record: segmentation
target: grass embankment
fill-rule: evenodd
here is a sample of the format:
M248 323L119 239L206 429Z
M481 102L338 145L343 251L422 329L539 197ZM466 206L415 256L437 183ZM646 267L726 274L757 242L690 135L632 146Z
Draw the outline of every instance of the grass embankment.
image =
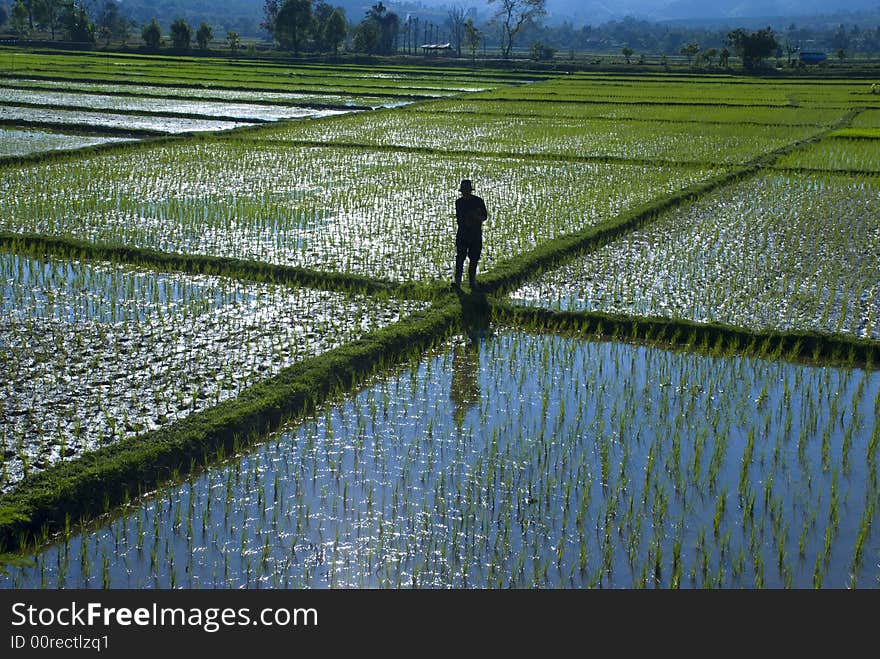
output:
M716 323L704 323L681 319L640 317L599 312L570 312L521 306L496 301L491 304L491 320L497 323L535 331L571 334L591 339L632 342L717 356L743 355L808 364L875 369L880 365L880 342L812 331L758 331Z
M356 385L372 374L409 358L421 358L422 351L429 348L451 332L459 319L458 305L448 303L411 316L400 322L333 351L299 363L248 389L236 398L138 438L90 452L73 461L60 463L22 482L12 491L0 498L0 551L16 551L46 540L51 534L64 528L64 524L96 516L170 479L174 479L259 439L283 424L311 410L327 398Z

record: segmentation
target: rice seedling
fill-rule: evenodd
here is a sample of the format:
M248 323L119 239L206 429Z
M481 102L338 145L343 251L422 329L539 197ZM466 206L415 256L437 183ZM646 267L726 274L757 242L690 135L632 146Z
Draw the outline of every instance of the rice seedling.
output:
M816 126L773 126L730 124L696 124L684 122L618 121L611 122L602 119L487 115L384 111L378 116L372 113L353 115L329 122L272 126L253 134L265 139L292 142L300 141L427 149L439 151L473 151L476 144L480 153L493 153L586 158L609 158L648 161L719 164L744 163L763 153L818 133Z
M877 139L849 139L843 137L829 137L798 151L783 156L776 162L776 166L782 168L794 168L830 171L838 170L852 172L876 173L880 172L880 157Z
M525 284L511 295L519 303L536 303L558 309L594 310L650 316L680 317L702 322L719 322L755 329L811 329L877 339L880 335L876 320L880 307L880 273L876 266L879 210L876 179L825 175L767 173L714 192L691 204L669 212L650 225ZM843 304L846 298L859 300L859 305Z
M369 300L361 296L266 284L248 284L229 278L158 273L105 263L89 264L0 253L0 275L4 294L0 306L0 332L6 353L0 388L5 392L0 421L3 430L6 478L0 485L5 491L36 469L169 423L240 393L249 384L267 377L304 358L319 354L395 321L424 303ZM58 442L45 441L47 436L60 437ZM265 358L277 350L274 360Z
M845 500L864 496L866 483L875 482L877 466L851 461L848 473L840 468L842 441L848 425L853 454L868 450L880 382L875 372L849 377L847 369L817 369L753 357L703 356L630 345L498 330L478 344L478 359L467 364L454 357L456 340L396 372L377 376L358 392L343 394L305 419L229 461L135 503L130 512L73 534L73 550L86 546L94 566L67 561L59 544L37 553L34 564L2 583L80 585L99 572L113 588L153 584L190 586L311 587L636 587L810 587L869 586L877 576L874 564L859 558L876 539L875 506L847 506ZM462 378L474 381L492 403L455 418ZM807 427L803 461L798 461L796 443L767 440L781 432L789 409L793 412L792 431ZM698 479L676 489L672 450L685 465L701 464ZM831 425L830 473L821 465L821 433ZM744 466L749 468L738 514L731 509ZM754 408L763 382L788 383L768 388L762 408ZM717 410L722 420L690 413L692 407ZM717 462L714 494L709 487L706 464ZM138 549L143 535L155 558ZM817 556L816 565L804 563L802 556ZM721 432L729 448L719 450ZM773 462L774 450L787 457ZM675 450L671 437L682 436ZM285 512L272 515L281 502Z
M4 170L0 185L0 230L76 237L97 242L182 253L224 256L399 280L453 277L449 249L454 236L455 181L471 177L492 192L491 231L487 230L482 260L486 269L511 256L531 250L540 242L589 227L660 195L669 194L711 177L718 170L590 163L523 162L479 156L464 164L460 157L344 149L258 145L238 140L145 148L122 154L107 154L74 163L47 164Z

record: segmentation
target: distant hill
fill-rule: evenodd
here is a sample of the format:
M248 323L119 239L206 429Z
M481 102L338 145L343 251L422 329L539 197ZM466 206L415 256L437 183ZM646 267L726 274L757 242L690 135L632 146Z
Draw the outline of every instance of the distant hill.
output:
M629 16L656 21L715 19L777 18L871 10L880 13L880 0L596 0L547 0L547 24L556 24L566 21L579 25L597 25ZM258 24L263 20L263 0L119 0L120 7L141 25L157 17L166 30L175 18L182 17L195 26L203 20L213 26L220 39L226 30L233 29L246 36L265 36ZM495 9L484 0L382 0L386 6L403 17L408 13L430 15L432 20L441 22L450 6L459 6L476 9L480 17L486 17ZM343 7L349 22L358 23L377 0L328 0L331 5Z

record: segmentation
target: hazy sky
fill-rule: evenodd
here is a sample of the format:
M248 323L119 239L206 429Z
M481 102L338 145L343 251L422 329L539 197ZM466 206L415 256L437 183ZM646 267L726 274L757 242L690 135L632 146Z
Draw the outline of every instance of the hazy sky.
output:
M839 11L874 9L880 8L880 0L547 0L548 18L568 15L580 17L594 23L609 17L621 17L628 15L654 19L686 18L751 17L771 17L831 13ZM476 7L483 13L491 8L485 0L418 0L426 6L441 6L460 5L466 7Z

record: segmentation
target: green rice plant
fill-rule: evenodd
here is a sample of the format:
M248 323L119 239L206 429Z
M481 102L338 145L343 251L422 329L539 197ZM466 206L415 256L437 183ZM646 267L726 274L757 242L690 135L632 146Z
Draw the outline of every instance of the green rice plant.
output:
M513 160L479 155L463 162L461 156L318 147L204 141L147 148L74 161L4 169L0 182L0 231L73 237L95 243L179 253L235 258L403 281L453 277L450 251L455 229L453 207L458 179L471 178L493 194L481 265L488 270L503 260L534 249L540 243L596 225L659 196L671 194L719 173L712 167L659 167L646 165Z
M874 173L880 172L880 155L878 155L878 144L876 139L852 139L849 134L843 133L838 137L829 137L803 149L781 157L776 161L775 166L783 168L793 168L829 171L840 171Z
M818 368L749 356L709 355L567 336L526 334L499 327L476 344L476 360L465 367L455 353L457 338L310 411L308 415L235 456L141 500L125 513L85 532L89 558L108 556L110 587L130 588L154 583L187 587L468 587L645 587L651 581L656 587L810 587L869 587L877 577L876 567L865 559L853 570L857 547L869 548L876 539L875 509L846 503L867 495L876 500L876 465L851 459L849 474L840 469L845 427L852 426L851 455L864 455L875 424L880 383L874 372L860 375L846 366ZM36 586L57 581L63 548L50 546L40 551L40 567L19 569L0 585ZM677 489L673 453L684 466L716 464L714 488L704 476ZM76 559L63 573L67 586L84 585L103 565L83 569ZM798 554L820 557L816 570L798 564L788 530L799 530ZM464 404L457 395L465 378L477 378L480 395ZM821 467L821 434L830 426L829 472ZM728 495L737 486L745 464L749 479L733 511ZM203 533L181 532L191 518L202 521ZM791 439L764 441L781 434L791 410ZM772 383L760 410L754 404L764 382ZM154 552L137 550L138 527ZM802 462L793 436L804 431ZM457 420L456 406L471 405ZM864 421L850 423L854 408Z
M816 127L751 125L743 124L702 124L621 120L610 122L603 119L498 115L481 115L416 112L383 111L380 116L372 113L352 115L331 122L291 124L270 127L248 135L276 141L426 149L443 152L472 152L476 144L480 153L489 153L623 159L644 161L741 164L764 153L819 133Z
M4 251L0 255L0 274L5 282L0 327L6 348L3 380L5 414L0 420L5 454L14 449L17 455L4 461L6 475L0 489L7 490L33 472L96 448L139 436L145 428L154 429L239 394L250 382L268 377L305 358L329 350L386 325L425 305L420 303L372 300L360 296L273 285L250 284L228 278L160 273L106 263L83 263L19 256ZM273 344L285 346L277 359L267 360L265 356ZM230 374L231 383L220 377L221 368ZM45 437L52 432L59 440L50 444Z
M833 175L765 173L711 193L692 203L668 212L656 221L532 281L512 293L512 300L562 310L598 311L652 317L683 318L699 322L717 322L754 329L815 330L875 339L880 337L874 318L880 309L877 294L880 289L874 255L880 246L877 242L877 180ZM858 305L844 304L844 297L861 300ZM782 348L768 344L767 351L775 355Z

